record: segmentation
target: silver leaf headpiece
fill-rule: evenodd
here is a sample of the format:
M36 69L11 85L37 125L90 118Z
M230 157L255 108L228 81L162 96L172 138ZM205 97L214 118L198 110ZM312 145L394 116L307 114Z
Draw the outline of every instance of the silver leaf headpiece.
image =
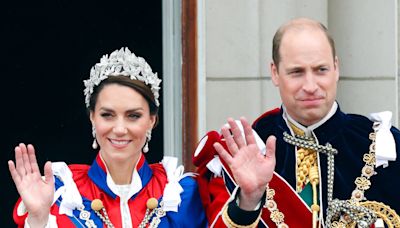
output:
M111 53L109 58L107 54L101 58L99 63L95 64L91 69L90 73L90 77L88 80L84 80L85 90L84 88L85 102L87 107L89 107L90 99L94 89L94 87L98 86L101 82L111 76L126 76L133 80L138 80L143 82L150 87L151 90L154 95L156 106L159 106L159 94L160 84L161 80L157 77L157 73L153 73L151 68L148 64L142 57L138 57L127 48L126 47L115 51Z

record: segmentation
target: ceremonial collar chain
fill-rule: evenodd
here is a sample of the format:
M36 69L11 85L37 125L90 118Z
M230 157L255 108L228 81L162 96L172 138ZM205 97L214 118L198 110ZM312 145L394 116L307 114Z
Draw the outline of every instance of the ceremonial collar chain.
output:
M140 228L144 228L148 225L149 228L154 228L158 227L159 223L161 222L161 218L165 216L166 212L163 209L163 200L159 204L157 198L149 198L146 203L147 208L143 219L141 223L138 227ZM109 218L102 201L98 199L94 199L91 204L91 208L102 221L106 226L108 228L114 228L114 226ZM85 226L89 228L98 228L94 222L90 217L90 212L82 208L76 208L80 211L79 218L85 221Z
M148 223L148 225L149 228L154 228L158 227L158 226L161 221L161 217L163 217L167 214L166 213L163 209L163 202L162 200L159 204L156 198L151 198L147 201L146 205L147 207L146 211L145 216L141 223L138 227L141 228L145 228ZM153 218L150 223L150 219L152 218L153 216Z
M369 178L374 174L373 167L375 163L374 151L371 151L371 148L375 149L375 137L371 137L370 138L372 141L369 153L365 154L363 160L367 163L362 170L362 176L357 178L355 182L357 186L352 195L351 200L343 200L333 199L334 171L334 156L339 152L328 143L324 146L318 144L311 141L308 137L296 135L292 136L285 132L283 133L284 141L295 146L314 150L320 153L323 153L327 155L328 170L327 190L328 210L327 209L326 227L342 227L341 225L352 223L356 223L360 227L367 227L376 221L376 214L370 209L361 205L359 203L364 197L364 191L370 188L370 183ZM371 134L375 136L375 132ZM343 212L345 216L341 216Z
M266 197L265 202L263 206L263 208L267 208L269 210L270 214L270 218L276 225L276 227L281 228L286 228L290 227L284 222L284 214L278 209L277 204L274 199L275 194L275 190L271 188L270 189L268 184L267 183L266 193Z
M284 139L284 141L294 146L308 149L316 151L322 153L327 154L331 154L335 155L339 152L329 144L325 146L314 143L313 139L309 137L305 136L298 135L292 136L286 132L283 133Z
M101 58L99 63L95 64L90 71L90 77L88 80L84 80L85 90L84 88L85 102L88 108L90 103L90 98L94 90L94 87L98 86L101 82L111 76L124 76L128 77L133 80L143 81L142 82L149 86L154 96L156 106L159 106L159 94L160 84L161 80L157 77L157 73L153 73L151 68L146 61L142 57L138 57L127 48L121 48L120 50L116 50L109 55L111 56L105 55Z

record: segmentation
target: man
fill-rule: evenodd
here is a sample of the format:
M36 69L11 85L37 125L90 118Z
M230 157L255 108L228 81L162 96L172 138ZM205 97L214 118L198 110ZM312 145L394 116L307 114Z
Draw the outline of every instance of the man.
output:
M248 227L264 226L273 227L316 227L320 226L335 227L356 224L361 227L379 226L383 220L389 225L400 228L400 219L396 213L400 213L400 198L397 192L400 187L397 179L400 172L400 162L395 161L400 147L400 131L392 127L387 117L391 113L374 114L372 121L362 116L343 113L335 100L339 75L339 66L333 40L326 29L321 23L305 18L299 18L288 22L279 28L273 39L273 61L270 66L273 84L279 88L283 108L269 111L258 118L251 127L243 117L240 123L228 118L228 124L221 129L222 136L216 132L209 132L200 143L194 155L194 162L198 167L200 192L211 226ZM260 143L259 136L266 144Z

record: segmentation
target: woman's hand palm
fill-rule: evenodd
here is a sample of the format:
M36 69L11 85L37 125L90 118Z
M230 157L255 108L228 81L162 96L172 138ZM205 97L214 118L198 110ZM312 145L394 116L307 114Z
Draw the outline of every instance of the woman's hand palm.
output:
M34 149L32 145L25 146L25 144L21 144L15 148L15 153L16 165L13 161L9 161L9 169L16 187L25 206L31 217L32 216L42 217L49 213L50 208L52 204L54 192L54 182L51 169L51 163L47 162L44 167L45 175L44 179L42 178L36 159Z

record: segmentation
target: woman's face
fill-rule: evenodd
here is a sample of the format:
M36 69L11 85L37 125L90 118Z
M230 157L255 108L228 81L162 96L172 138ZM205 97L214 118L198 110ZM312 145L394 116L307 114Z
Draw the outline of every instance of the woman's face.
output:
M133 162L138 159L146 140L146 131L152 129L156 119L155 115L150 115L149 105L144 97L132 88L126 86L115 84L110 84L103 87L98 96L94 110L90 115L91 121L96 130L96 138L100 148L100 152L106 163L113 162Z

